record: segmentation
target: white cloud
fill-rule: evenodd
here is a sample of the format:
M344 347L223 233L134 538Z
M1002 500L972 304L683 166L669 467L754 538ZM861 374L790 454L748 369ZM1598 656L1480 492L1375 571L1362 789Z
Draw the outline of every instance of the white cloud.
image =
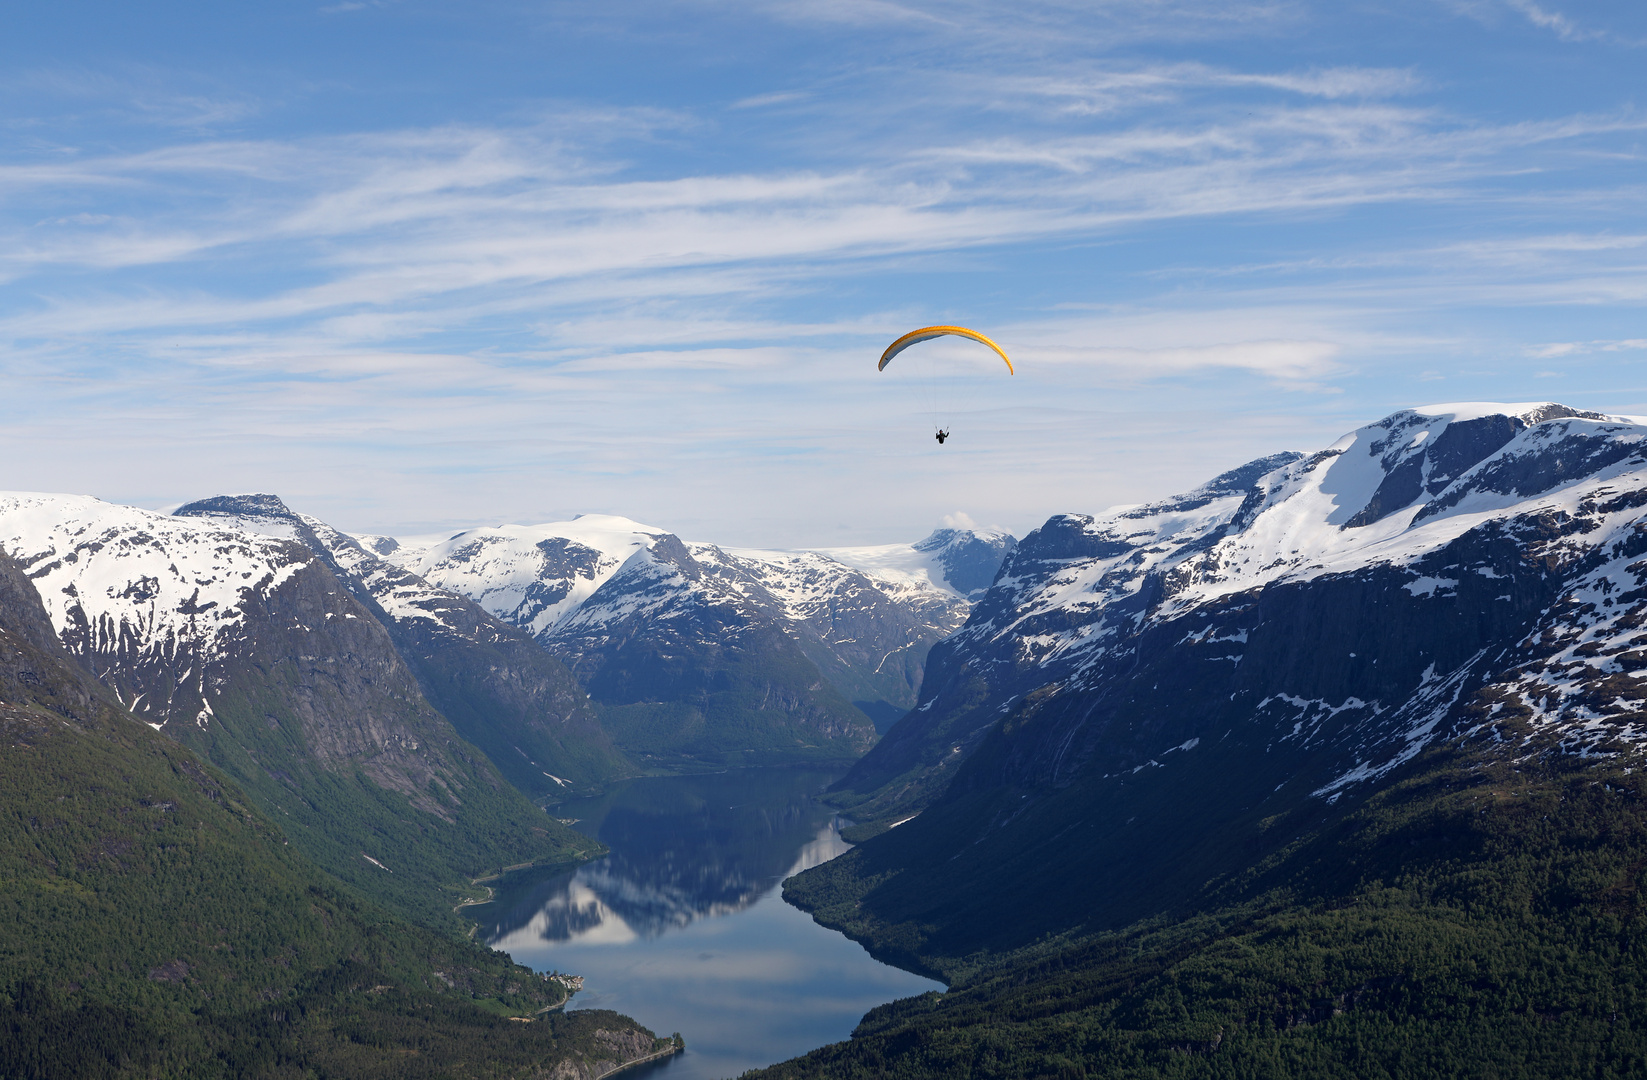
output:
M1577 41L1588 40L1603 36L1600 32L1582 30L1574 21L1559 11L1541 6L1531 0L1505 0L1506 5L1524 16L1532 25L1554 32L1562 41Z
M1647 338L1637 339L1607 340L1580 342L1558 342L1529 347L1526 351L1527 355L1535 358L1544 359L1590 353L1609 353L1613 352L1647 350Z
M1264 452L1323 445L1435 377L1464 397L1495 396L1498 381L1536 379L1545 357L1626 350L1647 286L1632 149L1647 121L1607 100L1587 114L1503 107L1472 113L1438 67L1310 66L1287 57L1332 54L1264 45L1273 62L1239 66L1179 43L1302 26L1299 6L1126 1L1104 5L871 2L744 5L808 41L807 63L746 71L718 54L666 74L700 95L691 109L528 100L445 124L289 135L283 120L219 137L147 122L143 137L80 141L0 159L0 373L17 413L0 434L0 458L13 486L83 489L166 502L215 490L275 489L349 527L398 530L609 509L726 543L845 542L920 536L959 507L1022 531L1050 513L1155 497ZM1021 365L1012 379L954 362L959 381L983 388L940 455L897 373L876 377L872 359L897 332L925 322L982 320ZM201 82L177 97L251 103Z
M1211 371L1233 371L1251 374L1297 390L1327 390L1326 381L1346 371L1340 360L1344 344L1325 340L1274 338L1173 345L1119 344L1127 338L1155 338L1176 336L1179 340L1234 330L1241 321L1264 322L1215 312L1159 312L1150 318L1094 322L1081 319L1052 320L1035 328L1018 328L1029 340L1018 345L1010 329L1002 334L1003 343L1013 341L1012 354L1028 365L1080 365L1111 379L1124 379L1133 383L1176 378Z
M1095 73L1088 70L1073 74L1007 78L987 84L985 92L994 92L998 106L1014 99L1049 99L1060 103L1059 110L1078 115L1105 115L1169 101L1180 101L1203 92L1233 89L1279 90L1302 96L1328 99L1393 97L1413 94L1425 88L1424 80L1412 70L1346 67L1275 73L1242 72L1198 63L1183 63L1134 67L1115 66Z
M745 97L734 101L729 107L733 109L749 109L764 108L776 105L789 104L809 99L813 95L804 91L779 91Z
M844 169L628 179L620 163L527 130L461 127L312 141L196 143L131 155L0 169L0 182L19 203L65 192L137 192L155 200L146 215L115 218L90 231L70 217L8 230L0 272L14 281L56 266L113 269L220 261L225 267L278 265L285 285L259 291L161 292L150 286L127 295L37 292L49 301L0 315L0 332L22 336L198 328L398 310L402 321L362 318L329 322L330 332L364 341L438 321L449 328L507 311L555 311L562 286L587 302L606 278L613 297L682 299L683 273L766 266L736 279L744 298L856 261L1123 230L1180 218L1324 210L1372 203L1454 199L1468 185L1521 171L1538 148L1647 125L1636 118L1584 118L1502 126L1466 126L1418 107L1337 103L1267 109L1241 121L1209 124L1197 116L1086 135L1024 135L910 148L901 158Z

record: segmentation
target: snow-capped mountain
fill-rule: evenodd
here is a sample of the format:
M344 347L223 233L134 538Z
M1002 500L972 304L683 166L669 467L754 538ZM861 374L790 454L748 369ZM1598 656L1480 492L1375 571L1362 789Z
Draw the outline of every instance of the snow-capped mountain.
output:
M612 515L581 515L569 522L475 528L447 537L394 538L368 535L356 537L364 546L438 586L471 597L499 617L538 636L551 636L583 607L627 560L673 533ZM892 598L930 604L937 600L974 599L982 594L1017 541L1006 532L942 529L918 543L788 551L722 547L704 543L685 543L694 557L707 557L732 573L756 576L785 617L802 622L826 608L832 598L865 582Z
M0 496L0 544L31 579L64 646L139 718L206 756L291 827L295 838L326 867L383 895L387 888L415 907L428 906L433 887L485 866L555 850L563 831L509 785L426 699L369 597L357 598L308 538L293 528L250 528L243 519L158 514L79 496L3 492ZM414 862L387 854L408 832L439 843L421 848ZM521 833L499 832L501 820L517 820ZM394 881L372 877L399 862Z
M606 706L604 721L618 742L633 753L749 763L803 757L854 758L874 740L874 728L807 656L799 641L803 630L781 616L778 602L739 563L710 545L689 545L665 533L627 558L591 595L538 641L568 664L595 700Z
M293 512L275 495L218 496L188 504L173 512L179 517L215 522L224 528L292 541L315 553L388 630L427 697L469 741L480 747L518 788L536 794L558 794L570 787L594 784L631 771L600 726L571 673L521 631L499 620L467 597L432 584L362 546L360 542L314 517Z
M913 703L929 647L963 623L972 596L979 595L1015 542L1004 533L941 530L918 544L808 551L770 551L685 542L665 530L611 515L585 515L568 522L470 529L444 538L358 537L364 546L436 585L469 596L498 617L535 635L542 644L569 662L592 687L607 687L595 675L610 644L677 628L681 611L716 611L715 635L733 626L781 630L844 696L880 720L891 720Z
M18 561L35 585L58 633L72 652L90 665L130 710L158 729L177 722L206 728L212 716L213 689L222 677L211 668L251 642L252 635L279 600L302 584L325 592L326 581L315 574L313 554L287 538L256 535L208 522L184 520L86 497L35 493L0 493L0 545ZM286 615L292 629L305 628L308 620L359 619L362 614L335 603L335 609Z
M1058 515L1023 541L961 631L934 650L921 703L855 770L846 787L887 818L916 811L963 770L966 784L1061 785L1093 775L1130 776L1252 741L1287 766L1270 783L1303 783L1322 801L1364 788L1430 746L1454 738L1496 738L1593 752L1634 742L1647 731L1632 659L1647 577L1647 421L1542 404L1449 404L1398 412L1308 456L1289 453L1253 462L1181 497L1092 516ZM962 766L987 741L991 753Z
M1585 788L1585 772L1629 773L1647 744L1647 420L1540 404L1456 404L1405 410L1352 432L1324 451L1263 458L1179 497L1093 515L1058 515L1023 539L962 630L933 649L920 703L857 763L832 797L860 824L848 838L867 839L830 880L831 921L882 920L920 948L966 956L988 941L1019 945L1040 932L1105 929L1230 898L1322 896L1394 869L1378 852L1379 830L1409 825L1431 845L1423 860L1484 858L1456 829L1405 821L1401 807L1514 800L1521 771ZM1330 839L1363 828L1359 864Z
M933 589L976 600L990 587L1003 560L1016 548L1017 540L1003 531L941 528L916 544L814 549L816 553L865 573L884 585L902 585L913 590Z
M575 611L638 550L647 549L667 532L619 517L604 515L583 515L572 521L532 526L508 525L472 529L447 537L394 538L362 535L359 540L378 555L439 587L470 597L497 617L538 637L550 634Z

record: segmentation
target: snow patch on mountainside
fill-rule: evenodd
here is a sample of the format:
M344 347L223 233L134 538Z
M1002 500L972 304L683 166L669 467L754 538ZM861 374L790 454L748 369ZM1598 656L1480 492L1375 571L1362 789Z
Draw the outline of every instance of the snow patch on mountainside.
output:
M307 564L306 553L281 537L261 536L214 522L176 518L83 496L12 492L0 493L0 545L20 563L37 588L56 631L66 639L84 632L93 651L175 652L191 644L202 661L216 657L244 619L246 600L271 594Z
M881 573L837 559L827 551L780 551L736 548L714 551L736 565L743 581L760 587L760 598L777 604L784 617L797 622L823 618L842 605L870 599L872 593L900 603L932 604L956 607L964 614L966 602L955 590L933 583L925 574ZM694 554L709 545L693 545ZM738 588L738 578L733 578L732 588ZM749 596L748 587L739 590Z
M858 570L879 581L908 591L933 590L968 599L974 598L988 587L1001 560L1017 543L1010 534L997 530L967 530L941 529L918 543L851 547L810 549L816 553Z
M1016 595L1009 606L967 626L961 635L974 640L1014 635L1021 658L1034 664L1100 650L1149 621L1169 621L1207 604L1274 584L1355 572L1373 565L1408 566L1470 531L1507 515L1546 510L1570 513L1608 484L1633 487L1647 481L1640 452L1647 447L1647 419L1583 414L1540 403L1498 406L1470 403L1409 409L1351 433L1323 452L1290 460L1241 488L1220 481L1162 503L1114 509L1092 517L1068 515L1048 523L1074 532L1080 552L1062 567L1007 565L997 588ZM1416 575L1406 587L1414 596L1447 595L1458 582L1452 577ZM1472 421L1479 425L1500 421L1500 431L1457 427ZM1473 449L1499 442L1476 458ZM1468 462L1455 474L1451 462Z
M1374 563L1408 564L1507 511L1523 511L1530 495L1542 507L1570 509L1591 489L1632 469L1622 463L1572 475L1567 482L1525 490L1518 483L1493 483L1495 467L1588 449L1612 451L1622 460L1647 437L1647 420L1627 418L1565 418L1543 421L1513 435L1499 448L1453 476L1442 463L1419 456L1427 445L1433 451L1458 419L1488 419L1488 405L1419 408L1351 433L1324 453L1277 471L1265 480L1266 498L1238 534L1219 541L1210 551L1189 560L1172 584L1173 601L1161 614L1176 614L1205 601L1277 582L1350 572ZM1408 499L1394 498L1395 507L1375 503L1401 474L1410 474ZM1501 406L1499 416L1517 416L1515 409L1534 415L1547 406Z
M530 525L506 525L469 529L451 536L398 538L360 537L361 542L390 561L437 586L470 597L495 616L538 636L552 633L604 584L637 551L648 550L665 531L613 515L582 515L570 521Z
M179 507L175 512L188 519L214 522L225 528L300 543L331 559L345 579L358 581L388 617L395 620L421 619L460 633L449 616L458 597L448 590L438 588L366 548L355 538L314 517L292 511L276 496L265 494L215 496Z

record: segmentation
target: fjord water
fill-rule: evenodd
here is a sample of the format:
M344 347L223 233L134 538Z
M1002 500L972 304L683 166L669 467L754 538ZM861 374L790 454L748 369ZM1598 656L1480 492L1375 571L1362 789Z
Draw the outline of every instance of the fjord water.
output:
M467 909L484 941L537 970L576 973L586 979L571 1008L609 1008L633 1017L661 1034L681 1032L688 1051L653 1069L669 1080L712 1080L776 1062L847 1037L865 1011L893 999L942 989L942 984L881 964L856 944L781 901L781 880L847 850L837 818L814 797L837 775L814 770L752 769L702 776L645 778L625 782L601 797L565 803L554 813L611 848L609 856L566 874L506 879L490 904Z

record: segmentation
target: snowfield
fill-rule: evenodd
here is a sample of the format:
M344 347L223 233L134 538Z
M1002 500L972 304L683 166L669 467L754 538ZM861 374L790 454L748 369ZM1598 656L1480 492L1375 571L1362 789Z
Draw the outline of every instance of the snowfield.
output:
M184 642L193 642L205 660L217 656L243 620L246 600L270 594L307 564L307 552L283 537L261 535L211 522L169 516L81 496L10 492L0 494L0 547L17 560L34 583L57 632L65 638L87 632L100 648L126 647L139 652L174 651Z

